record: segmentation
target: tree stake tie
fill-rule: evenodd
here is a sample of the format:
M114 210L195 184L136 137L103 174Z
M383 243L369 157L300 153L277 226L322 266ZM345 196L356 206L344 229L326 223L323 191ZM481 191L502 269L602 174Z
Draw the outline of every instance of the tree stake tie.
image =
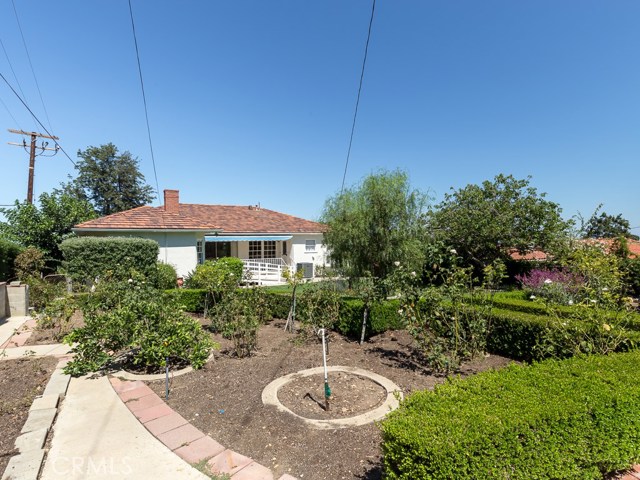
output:
M317 333L322 336L323 361L324 371L324 384L325 406L325 410L328 411L329 409L329 402L331 394L331 390L329 386L328 379L326 356L325 330L325 329L321 328Z

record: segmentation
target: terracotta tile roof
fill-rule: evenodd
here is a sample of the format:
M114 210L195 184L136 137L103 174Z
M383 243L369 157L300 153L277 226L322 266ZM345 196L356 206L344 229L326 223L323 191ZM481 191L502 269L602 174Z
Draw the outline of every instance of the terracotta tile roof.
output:
M512 260L519 261L535 261L542 262L550 259L548 254L546 252L539 250L534 250L526 252L523 254L516 250L510 250L509 254Z
M613 249L617 239L607 238L600 238L598 239L589 239L581 240L585 243L594 245L598 244L602 245L607 253ZM628 238L627 241L627 246L629 250L629 257L632 258L640 257L640 241Z
M177 212L166 211L164 206L158 207L144 206L92 220L76 225L74 229L85 230L97 229L120 230L156 230L160 229L175 230L201 230L205 231L220 230L224 233L322 233L327 227L323 224L307 220L267 209L249 206L208 205L180 203Z
M529 261L542 261L551 260L551 257L546 252L539 250L533 250L522 254L516 250L510 250L509 253L510 257L514 260ZM593 245L601 245L608 254L612 249L616 239L581 239L577 242ZM627 239L627 246L629 250L629 258L636 258L640 257L640 241L631 239Z

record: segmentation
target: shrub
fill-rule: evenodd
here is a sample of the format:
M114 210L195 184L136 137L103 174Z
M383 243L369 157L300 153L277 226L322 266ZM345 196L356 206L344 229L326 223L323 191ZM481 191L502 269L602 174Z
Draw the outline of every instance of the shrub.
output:
M42 313L38 318L37 323L38 327L44 329L51 329L54 331L53 335L55 340L59 341L71 331L71 319L77 307L77 303L72 295L66 295L62 297L55 298L47 304Z
M14 263L17 256L23 249L22 247L10 241L0 237L0 281L8 281L14 278L16 274Z
M227 257L216 260L208 260L201 264L196 266L196 269L188 275L185 280L185 286L189 288L204 289L217 292L237 287L242 280L244 264L240 259L233 257Z
M626 351L640 344L640 332L632 330L629 326L634 324L625 313L614 314L606 311L584 311L576 310L576 316L564 318L550 315L533 314L493 307L490 314L491 330L487 340L487 351L525 361L539 360L551 357L563 358L578 353L588 353L599 350ZM607 330L604 325L615 327Z
M187 361L195 368L202 367L215 344L196 320L184 314L180 306L156 289L141 275L135 275L127 281L107 278L99 282L94 292L88 294L81 304L86 326L75 330L65 337L64 342L73 346L75 356L65 369L66 374L80 375L106 367L113 359L131 355L134 364L149 368L165 367L166 359Z
M190 289L184 288L182 289L177 289L165 290L165 293L179 306L183 309L183 311L194 313L200 313L204 312L206 300L207 302L208 291L203 289Z
M559 304L566 305L578 300L578 295L584 284L583 278L565 269L533 269L528 273L515 277L521 284L528 296L531 295L546 299Z
M163 290L168 290L172 289L177 288L177 273L175 267L172 265L161 262L157 262L157 267L156 288Z
M534 478L575 479L602 479L604 474L628 467L640 459L640 385L637 381L637 366L640 361L640 351L630 353L569 359L562 361L552 360L531 366L511 366L501 370L483 373L464 380L457 379L436 387L434 391L417 392L410 397L382 423L384 471L388 479L530 479Z
M258 298L256 296L244 294L245 292L236 291L231 294L226 296L223 301L217 305L214 321L217 327L222 333L224 337L233 340L235 354L240 358L248 356L257 348L257 333L260 325L260 321L254 301Z
M18 277L21 281L25 281L30 277L34 277L41 278L45 265L45 257L42 251L34 247L27 247L16 256L14 263L15 271Z
M390 280L392 291L396 292L401 304L399 312L405 319L407 329L413 338L418 351L428 366L435 371L447 373L458 368L460 363L485 352L489 328L489 318L488 313L491 307L486 294L473 289L473 269L458 266L458 259L453 257L449 263L450 267L440 269L438 273L438 286L422 287L419 276L398 263ZM496 266L485 272L485 278L493 282L499 280L503 274L504 266ZM453 256L456 250L451 250Z
M328 330L333 329L334 325L339 319L340 303L340 297L334 285L330 284L315 284L304 290L298 297L298 304L300 307L296 314L297 318L301 320L303 335L309 338L314 337L319 329L323 328Z
M67 239L61 243L60 248L64 257L63 268L67 275L75 281L83 283L92 282L97 278L108 276L113 279L128 279L132 270L144 275L147 279L154 279L157 273L156 269L159 247L156 241L139 238L109 237L80 237Z

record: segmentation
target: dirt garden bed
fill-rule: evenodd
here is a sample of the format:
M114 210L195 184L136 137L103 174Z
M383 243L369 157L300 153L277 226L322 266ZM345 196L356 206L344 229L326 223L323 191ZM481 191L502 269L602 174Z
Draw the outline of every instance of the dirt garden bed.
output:
M38 324L26 341L24 345L44 345L61 343L65 334L76 328L84 326L84 322L82 314L78 309L72 316L68 324L64 326L64 331L61 331L60 328L44 328L39 325Z
M26 357L13 360L0 360L0 416L2 420L0 424L0 472L4 472L11 457L18 453L14 448L14 443L27 418L29 409L35 397L41 395L51 375L59 360L52 357L40 358L32 358Z
M380 477L380 432L375 424L347 428L322 430L311 428L302 421L271 406L264 406L261 397L263 389L273 380L284 375L321 365L322 357L320 342L302 342L293 335L283 332L283 321L275 321L259 330L258 352L249 358L239 359L231 356L230 342L215 336L223 348L204 368L172 379L168 404L198 428L225 446L250 457L273 470L277 477L286 472L300 479L374 479ZM431 375L415 360L411 347L411 339L406 332L387 332L372 339L362 346L333 333L329 345L328 364L356 367L384 376L399 386L405 395L417 390L431 388L445 379ZM279 398L288 408L305 417L322 419L354 416L380 403L383 394L376 385L361 377L335 372L329 374L329 382L334 398L328 413L322 409L323 391L322 376L312 376L290 382L279 391ZM466 364L460 373L464 376L509 364L509 359L491 355ZM148 383L158 394L164 397L164 380Z

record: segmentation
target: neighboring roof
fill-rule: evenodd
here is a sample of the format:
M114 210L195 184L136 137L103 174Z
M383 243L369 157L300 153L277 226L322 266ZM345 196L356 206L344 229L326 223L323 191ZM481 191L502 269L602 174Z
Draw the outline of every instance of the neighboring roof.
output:
M585 244L598 245L596 244L602 245L607 253L611 251L614 247L618 240L614 238L591 238L582 240ZM626 240L629 251L629 257L632 258L640 257L640 241L628 238Z
M219 231L224 234L229 233L320 233L326 231L326 225L255 206L204 205L180 203L176 212L167 211L164 206L156 207L144 206L81 223L75 226L74 230L78 231L121 230L162 230Z
M546 252L539 250L534 250L526 252L522 254L516 250L512 250L508 253L513 260L528 261L535 261L540 262L552 259ZM609 239L582 239L578 240L580 243L594 245L601 245L608 254L611 251L617 239L607 238ZM636 258L640 257L640 241L631 239L627 239L627 246L629 250L629 258Z
M509 254L512 260L519 261L530 261L541 262L545 261L549 259L549 255L545 252L540 250L534 250L523 253L521 253L517 250L510 250Z

